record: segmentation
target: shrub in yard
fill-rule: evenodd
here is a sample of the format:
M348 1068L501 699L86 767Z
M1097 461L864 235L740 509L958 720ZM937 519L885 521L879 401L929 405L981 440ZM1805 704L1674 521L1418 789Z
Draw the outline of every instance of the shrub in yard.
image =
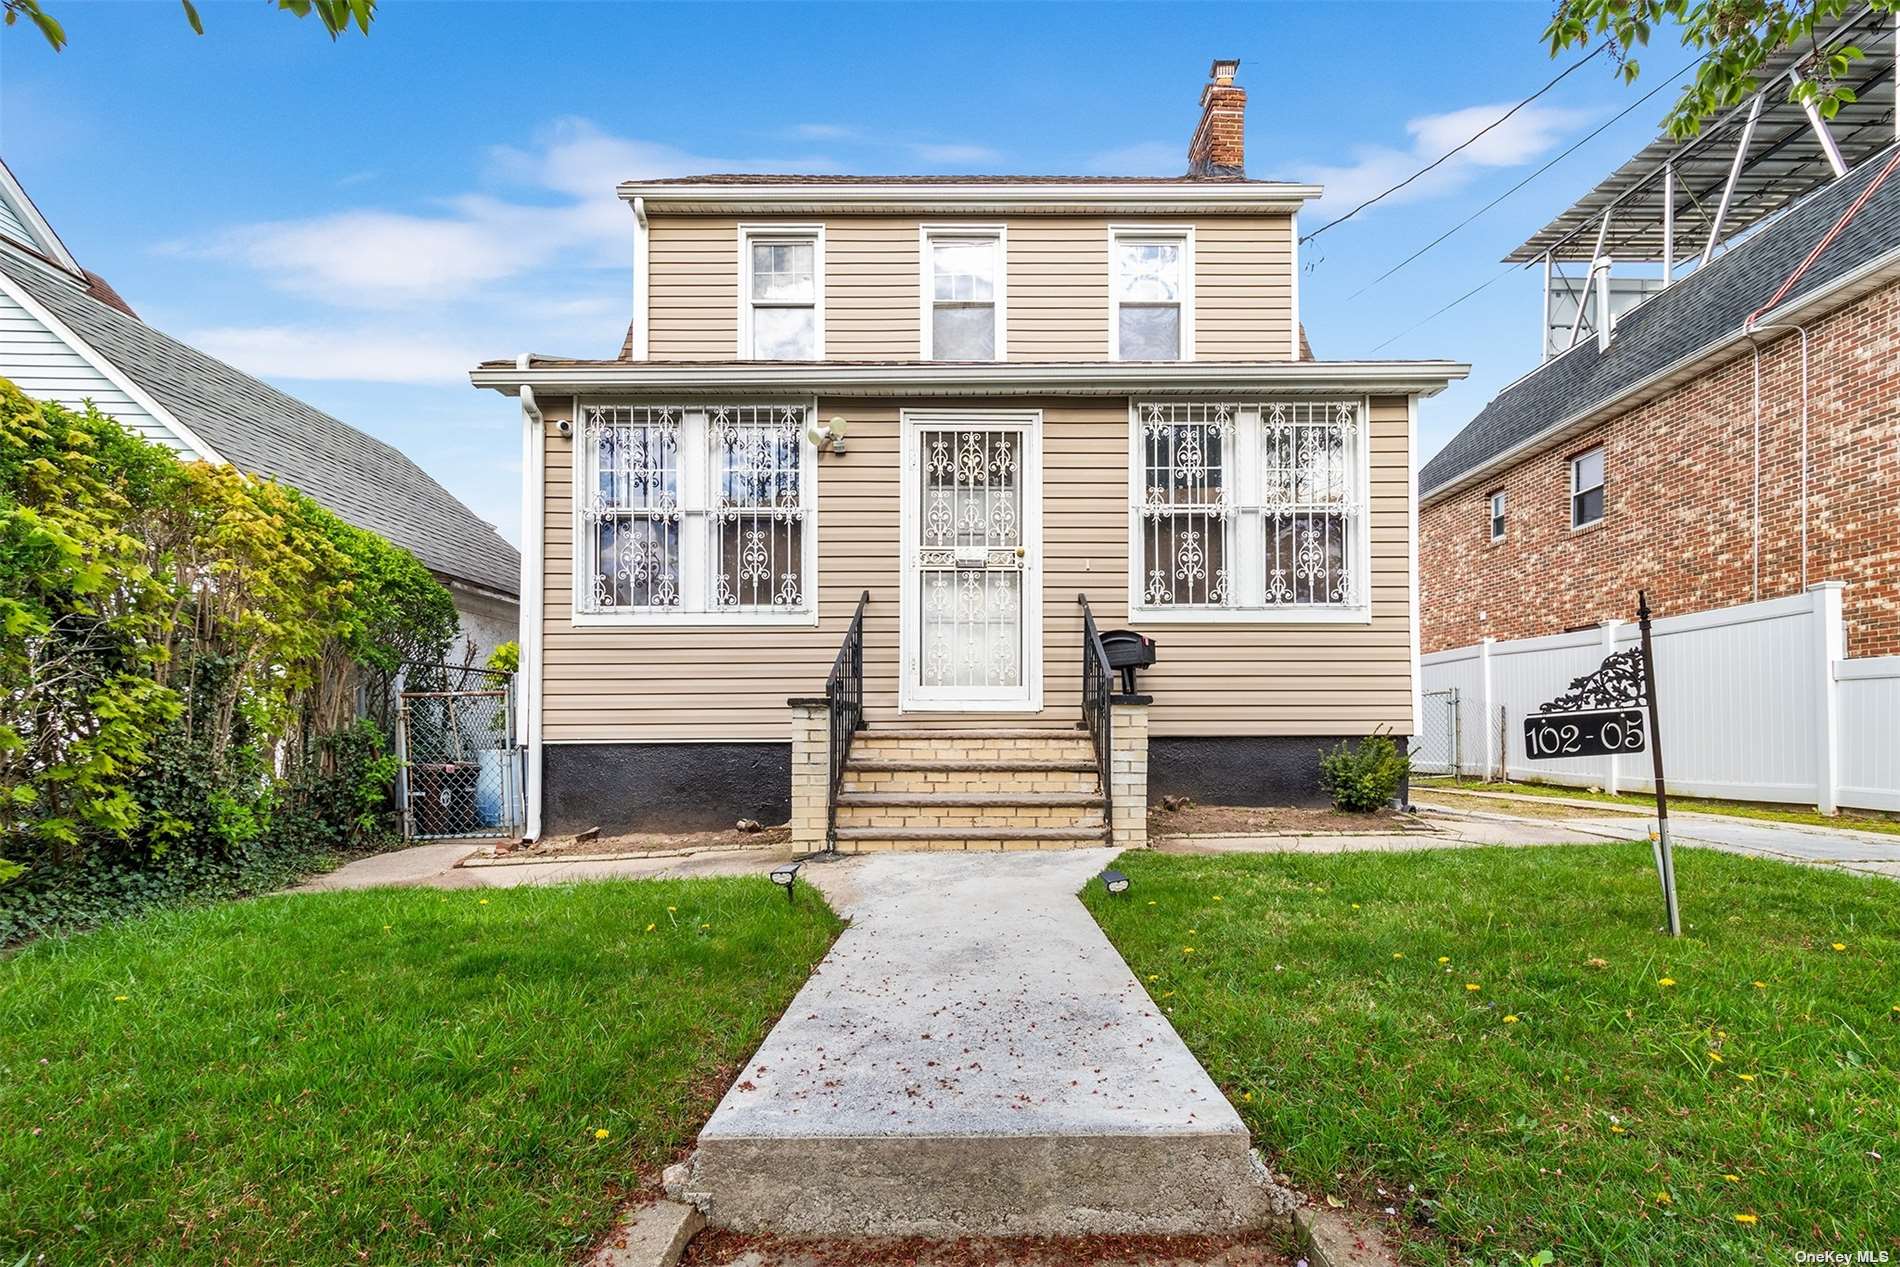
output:
M93 923L103 910L137 909L201 883L222 892L254 873L276 882L286 858L379 833L391 770L378 734L358 728L359 697L369 696L372 716L387 721L396 672L406 660L441 658L458 625L451 597L415 557L338 519L299 492L224 467L183 463L102 415L31 400L0 378L0 718L0 944L31 932ZM116 905L100 888L127 895Z
M1382 732L1376 732L1356 742L1343 741L1330 751L1320 753L1320 783L1331 798L1336 809L1357 813L1376 811L1390 802L1409 773L1409 757L1401 752L1390 736Z

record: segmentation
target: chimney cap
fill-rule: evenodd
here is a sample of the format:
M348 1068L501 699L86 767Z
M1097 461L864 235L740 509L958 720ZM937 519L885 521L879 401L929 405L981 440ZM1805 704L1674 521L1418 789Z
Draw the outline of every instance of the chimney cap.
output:
M1209 74L1212 81L1220 86L1232 86L1240 61L1237 57L1229 59L1216 59L1212 62Z

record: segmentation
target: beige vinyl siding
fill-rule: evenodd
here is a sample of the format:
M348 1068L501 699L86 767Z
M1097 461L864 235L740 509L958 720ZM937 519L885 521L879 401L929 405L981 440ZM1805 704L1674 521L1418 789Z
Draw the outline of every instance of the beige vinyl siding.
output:
M843 415L852 424L849 454L819 459L819 627L766 626L691 629L572 626L572 445L548 429L544 734L548 741L786 740L790 732L786 697L819 693L860 592L868 590L865 679L867 710L873 724L897 721L900 501L899 410L968 407L971 402L819 400L820 416ZM1154 625L1160 662L1141 676L1142 689L1155 695L1151 727L1159 735L1318 735L1362 733L1379 724L1409 734L1411 700L1407 516L1407 400L1391 398L1373 401L1370 508L1373 618L1369 624L1304 625L1268 622ZM1102 629L1128 626L1128 401L988 400L985 407L1043 410L1043 708L1039 714L921 715L919 725L1035 725L1071 729L1079 716L1080 615L1074 596L1086 592ZM556 402L549 420L568 415Z
M1010 361L1088 361L1108 358L1108 233L1111 225L1139 225L1140 219L1073 216L935 217L860 215L825 219L825 347L828 360L916 360L920 351L920 232L924 223L1007 226L1007 342ZM1283 360L1291 355L1292 220L1284 215L1169 219L1158 223L1194 225L1197 360ZM656 215L649 218L649 356L657 360L725 360L737 356L740 224L813 223L811 219Z

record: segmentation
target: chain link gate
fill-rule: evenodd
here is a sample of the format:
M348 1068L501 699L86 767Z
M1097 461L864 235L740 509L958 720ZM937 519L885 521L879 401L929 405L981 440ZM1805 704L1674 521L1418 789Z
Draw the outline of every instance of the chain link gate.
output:
M521 753L515 743L514 674L464 666L413 665L405 671L396 721L396 746L399 759L398 790L405 840L475 837L513 838L520 834L523 817Z
M1420 731L1411 750L1411 768L1414 773L1424 775L1457 775L1460 768L1459 697L1456 688L1423 692L1421 698L1423 714L1420 723Z

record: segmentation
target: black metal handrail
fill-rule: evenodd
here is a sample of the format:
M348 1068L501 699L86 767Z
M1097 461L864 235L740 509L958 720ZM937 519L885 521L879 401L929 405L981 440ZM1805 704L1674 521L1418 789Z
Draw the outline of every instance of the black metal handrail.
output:
M1082 725L1088 730L1094 749L1102 794L1105 837L1112 839L1113 792L1111 779L1112 765L1112 719L1111 700L1114 690L1114 672L1094 621L1086 595L1077 594L1083 617L1082 648Z
M837 806L846 762L855 733L863 727L863 625L870 594L863 592L827 680L825 690L829 715L828 752L829 762L826 849L835 850Z

